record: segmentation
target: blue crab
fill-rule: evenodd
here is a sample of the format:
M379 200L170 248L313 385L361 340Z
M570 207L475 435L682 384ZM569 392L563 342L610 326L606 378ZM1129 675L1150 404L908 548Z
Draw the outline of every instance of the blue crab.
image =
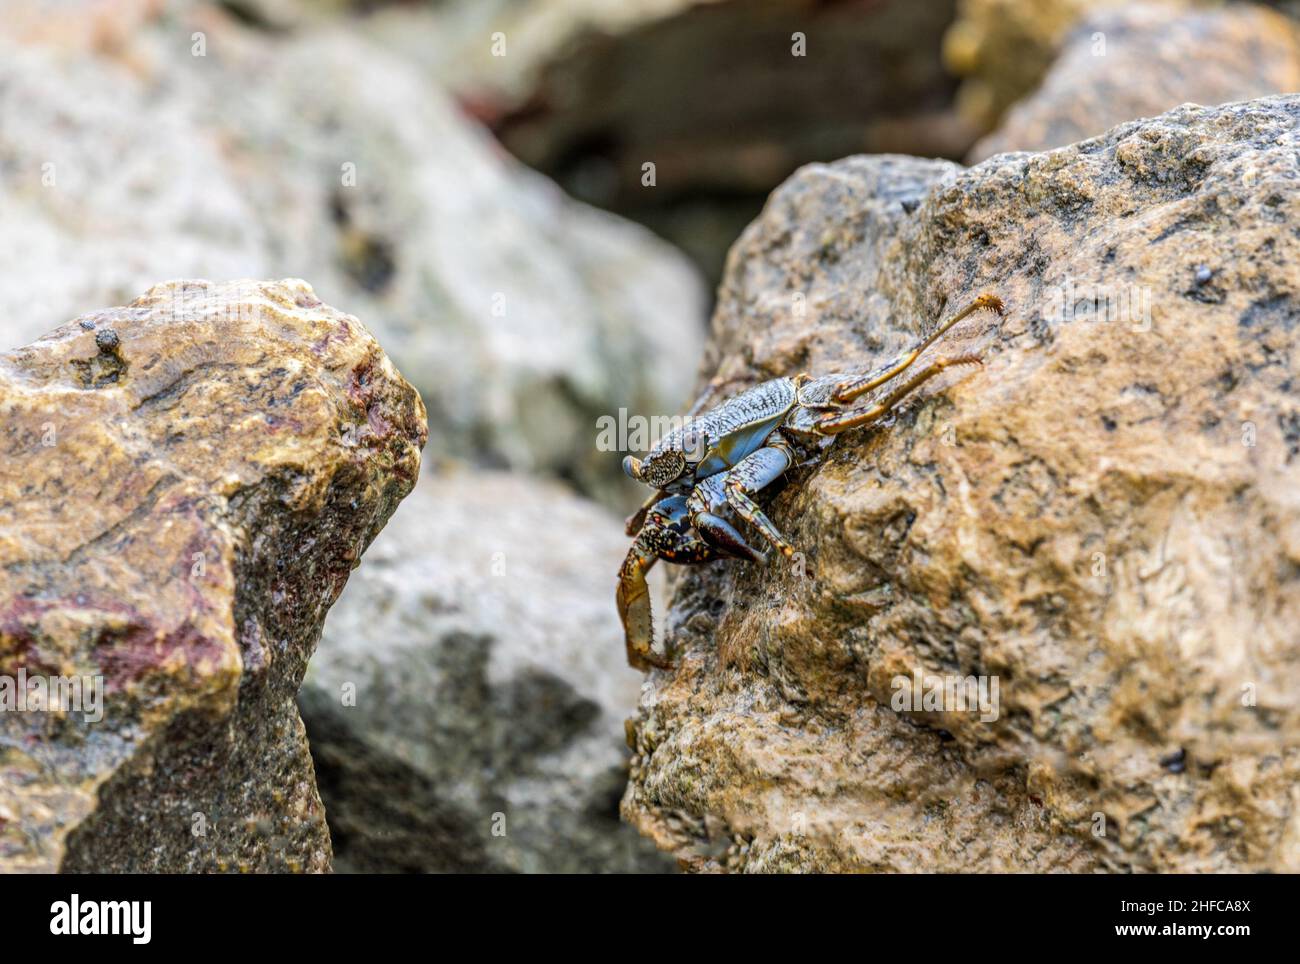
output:
M645 573L660 559L675 564L698 564L721 558L736 558L760 564L767 562L767 553L749 544L736 525L736 517L752 525L771 547L788 557L795 551L753 498L794 466L819 462L830 442L845 430L877 423L908 395L948 367L982 364L978 355L966 354L930 362L904 382L858 407L851 404L903 374L931 345L960 321L983 309L1003 316L1004 306L997 296L985 293L937 326L935 330L898 358L869 372L812 376L805 374L771 379L734 396L663 437L642 460L628 455L622 464L627 475L656 491L627 522L628 534L636 537L620 571L616 600L624 629L628 663L636 669L669 668L672 661L653 652L653 622Z

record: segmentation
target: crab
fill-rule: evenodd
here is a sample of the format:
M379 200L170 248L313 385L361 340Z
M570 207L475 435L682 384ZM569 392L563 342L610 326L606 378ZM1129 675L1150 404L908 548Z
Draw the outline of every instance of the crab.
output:
M902 383L858 406L852 404L871 391L882 388L908 370L923 352L960 321L982 310L1004 315L1003 302L993 294L982 294L936 327L934 331L897 358L869 372L812 376L802 374L768 380L732 397L661 438L643 460L627 455L622 464L627 475L656 491L627 522L627 533L636 537L620 570L616 600L624 631L628 663L635 669L672 668L671 660L653 652L653 623L646 574L658 560L679 564L698 564L729 557L765 565L769 554L749 543L736 524L738 518L752 526L772 548L788 558L796 552L754 498L797 465L816 464L837 436L850 429L873 425L887 416L899 402L942 371L955 366L983 364L979 355L965 354L930 362Z

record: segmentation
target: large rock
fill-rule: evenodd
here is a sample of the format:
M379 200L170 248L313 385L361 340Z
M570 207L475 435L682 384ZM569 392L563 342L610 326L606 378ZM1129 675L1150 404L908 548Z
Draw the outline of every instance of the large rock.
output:
M1013 103L1033 91L1056 58L1062 42L1079 20L1090 12L1121 5L1126 0L1036 0L1030 3L1019 0L958 0L956 19L943 38L943 58L948 69L964 78L957 95L956 105L967 122L982 130L990 130Z
M0 698L9 700L0 714L0 870L128 872L328 870L331 847L294 698L326 613L367 545L415 482L426 432L424 408L358 320L323 305L303 281L274 283L177 282L156 286L126 307L93 312L0 360ZM83 697L54 709L16 701L18 683L33 695L56 679L76 680Z
M413 65L344 25L284 35L251 30L208 5L194 3L154 23L138 23L111 55L88 56L79 33L65 31L26 51L0 51L0 96L9 107L0 137L0 210L11 229L0 233L12 280L0 296L0 340L19 345L87 306L124 301L147 277L309 276L324 300L348 305L364 317L436 416L430 451L563 476L613 502L622 482L616 459L601 458L592 447L596 419L626 406L660 413L675 410L689 391L703 339L704 289L686 259L640 227L572 201L546 179L511 160Z
M886 426L844 434L824 461L768 500L774 520L806 554L801 566L720 563L685 571L666 621L678 669L652 673L635 726L633 776L622 809L647 835L698 866L748 870L1300 871L1300 708L1300 391L1295 380L1300 334L1300 96L1208 108L1185 107L1052 153L1000 155L975 168L901 158L857 158L808 168L784 185L732 251L707 359L720 394L777 374L867 367L899 352L942 314L979 291L1000 293L1009 312L957 328L933 354L983 353L983 369L956 369L932 384ZM907 710L913 674L997 678L999 713Z
M465 473L425 478L372 548L330 617L320 649L311 665L300 699L336 849L337 869L375 872L420 871L626 872L670 869L671 863L618 818L618 800L628 778L624 720L635 708L639 679L626 665L613 599L614 577L628 543L616 518L556 486L505 473Z
M1121 122L1156 115L1186 102L1214 105L1300 89L1300 34L1291 18L1249 3L1214 9L1189 9L1180 4L1155 3L1138 5L1085 18L1071 33L1038 90L1012 108L997 131L974 146L969 157L974 162L1004 151L1050 149L1095 136Z

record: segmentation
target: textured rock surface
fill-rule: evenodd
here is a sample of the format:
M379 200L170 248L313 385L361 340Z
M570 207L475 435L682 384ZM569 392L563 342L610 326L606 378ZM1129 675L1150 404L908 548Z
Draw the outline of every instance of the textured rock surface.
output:
M628 778L624 720L635 708L639 676L627 668L613 600L614 575L628 544L617 519L558 487L506 473L465 473L424 479L371 550L331 614L319 652L313 660L300 698L336 850L336 869L366 871L630 872L672 869L672 863L618 819L618 800Z
M422 403L357 320L323 305L303 281L272 283L177 282L156 286L126 307L93 312L0 360L0 677L100 677L105 695L101 722L74 712L0 712L0 870L130 871L327 870L331 846L294 697L326 612L368 543L416 481L426 429Z
M1097 135L1118 123L1156 115L1187 102L1210 106L1300 89L1300 35L1291 19L1273 11L1249 4L1204 10L1156 2L1085 18L1071 33L1038 90L1012 108L997 131L977 144L969 157L975 162L1004 151L1052 149Z
M855 159L806 169L781 188L731 253L706 366L725 391L772 375L865 366L897 353L944 310L980 290L1000 293L1009 315L956 329L939 352L981 351L987 365L945 374L885 427L846 434L819 467L808 469L770 502L774 520L807 554L805 579L792 567L718 563L683 574L666 625L680 662L643 692L625 814L658 843L708 869L1299 871L1300 685L1300 275L1300 99L1292 96L1208 109L1186 107L1050 154L1002 155L974 168L900 158ZM916 673L997 676L1001 714L991 723L965 712L896 713L893 680Z
M0 345L20 345L89 306L123 302L158 277L304 276L327 302L350 305L367 323L431 408L434 431L429 450L564 476L607 497L621 481L616 461L596 458L591 443L596 418L628 405L642 411L673 412L687 395L702 343L705 291L685 258L638 226L572 201L547 180L512 161L415 67L343 25L283 35L250 30L206 4L192 4L154 23L136 23L111 55L87 56L81 35L55 32L44 47L0 53L0 97L6 119L0 133L0 249L12 271L0 299ZM203 56L193 56L193 32L203 32Z
M992 128L1011 104L1033 91L1055 59L1061 42L1080 18L1091 11L1122 5L1125 0L1037 0L1028 4L1022 0L959 0L957 18L945 35L943 48L944 62L952 72L964 78L957 96L957 107L967 121L982 131Z

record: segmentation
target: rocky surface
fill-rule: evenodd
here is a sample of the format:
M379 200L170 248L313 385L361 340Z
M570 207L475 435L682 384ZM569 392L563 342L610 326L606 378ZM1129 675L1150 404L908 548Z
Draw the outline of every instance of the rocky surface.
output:
M137 5L122 37L98 46L81 31L42 20L17 32L27 49L0 48L0 96L6 119L0 134L0 251L12 272L0 299L0 345L20 345L89 306L122 302L159 277L309 276L322 298L356 310L423 396L434 417L430 456L475 457L486 463L562 476L613 502L622 482L617 463L593 453L595 418L626 407L662 413L675 410L689 391L703 338L704 290L687 260L639 226L571 201L548 180L513 161L414 65L363 36L344 21L282 33L251 28L209 4Z
M945 311L983 290L1001 294L1009 312L957 328L935 353L981 352L986 365L947 372L885 426L845 434L819 466L804 469L769 503L774 520L806 554L804 566L716 563L683 573L666 621L678 668L652 673L631 738L636 751L623 813L645 833L701 870L1300 871L1300 711L1300 399L1296 376L1300 336L1300 97L1284 97L1211 108L1185 107L1052 153L1001 155L973 168L902 158L857 158L805 169L783 186L732 251L705 367L723 393L772 375L865 367L897 353ZM895 703L914 673L998 679L998 716Z
M640 677L626 667L613 599L614 577L628 544L617 518L553 485L506 473L461 472L423 480L373 546L332 612L300 697L340 871L630 872L671 870L673 864L618 819L618 801L628 777L624 719L634 710Z
M1184 4L1141 4L1084 18L1071 33L1038 90L1012 108L996 132L978 143L969 155L973 163L1003 151L1051 149L1098 135L1116 124L1138 118L1151 117L1184 103L1216 105L1300 89L1300 34L1291 18L1251 3L1212 9L1188 9Z
M426 432L424 408L359 321L323 305L304 282L175 282L156 286L127 306L89 313L28 346L0 355L0 690L20 679L85 678L82 703L48 711L0 712L0 870L117 872L327 871L330 842L294 697L325 616L366 546L415 482Z

